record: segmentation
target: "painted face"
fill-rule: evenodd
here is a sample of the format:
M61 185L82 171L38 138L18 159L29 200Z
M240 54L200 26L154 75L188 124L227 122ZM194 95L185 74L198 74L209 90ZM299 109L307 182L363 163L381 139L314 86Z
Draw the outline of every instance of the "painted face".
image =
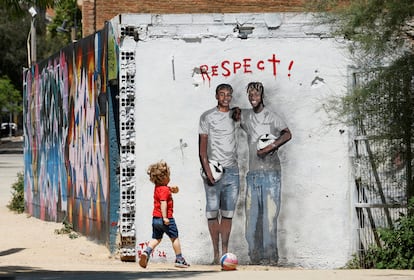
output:
M218 91L216 95L216 99L218 100L218 104L219 108L228 108L232 99L232 93L227 89L222 89Z
M262 97L260 92L254 89L250 89L248 93L248 97L249 101L253 108L255 108L261 105L262 103Z

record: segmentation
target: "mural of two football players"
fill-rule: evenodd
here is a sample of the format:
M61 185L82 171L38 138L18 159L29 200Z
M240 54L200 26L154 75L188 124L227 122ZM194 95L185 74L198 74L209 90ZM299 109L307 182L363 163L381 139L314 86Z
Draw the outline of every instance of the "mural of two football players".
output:
M249 170L246 176L247 188L246 205L250 206L246 212L245 236L248 244L249 255L251 264L265 264L276 265L278 261L277 234L277 219L280 211L281 177L281 167L277 152L278 148L290 140L292 136L290 130L282 119L276 114L266 108L264 104L264 85L260 82L250 82L247 87L248 99L252 107L251 109L230 108L233 90L230 85L222 84L216 87L217 107L207 111L200 117L199 140L199 153L207 198L206 211L210 233L213 244L214 256L213 263L217 263L217 259L220 255L218 242L221 234L222 242L222 254L227 253L231 224L237 201L240 186L237 158L235 134L236 130L235 122L239 122L241 127L247 134L249 153ZM220 201L224 201L223 205L218 205Z

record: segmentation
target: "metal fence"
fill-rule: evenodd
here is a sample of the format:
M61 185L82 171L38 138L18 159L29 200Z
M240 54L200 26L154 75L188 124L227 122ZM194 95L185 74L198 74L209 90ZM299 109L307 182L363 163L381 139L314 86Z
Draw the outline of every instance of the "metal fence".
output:
M357 230L358 242L358 257L361 267L367 267L365 255L371 245L383 246L378 233L378 229L393 227L400 215L407 212L406 197L406 164L404 158L404 142L400 134L392 132L386 122L387 118L387 104L394 102L395 97L388 93L386 87L376 86L377 91L360 105L359 115L356 119L355 125L353 162L356 193L356 201L355 205L358 222ZM379 70L367 72L354 72L352 76L354 89L365 85L379 76Z

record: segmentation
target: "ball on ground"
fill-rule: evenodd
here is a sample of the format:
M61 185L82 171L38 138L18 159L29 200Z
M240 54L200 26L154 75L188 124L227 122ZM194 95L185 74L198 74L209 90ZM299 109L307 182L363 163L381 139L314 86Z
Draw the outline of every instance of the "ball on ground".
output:
M220 262L223 271L224 270L228 271L231 270L235 270L237 269L238 261L237 257L235 254L231 253L226 253L221 257Z

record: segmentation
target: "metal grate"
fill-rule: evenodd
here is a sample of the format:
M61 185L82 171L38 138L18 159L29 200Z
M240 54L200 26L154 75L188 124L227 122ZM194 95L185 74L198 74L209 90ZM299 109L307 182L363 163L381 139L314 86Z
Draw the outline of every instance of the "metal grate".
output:
M135 197L136 190L135 184L136 180L135 165L135 77L135 53L133 49L130 50L123 46L120 50L120 100L119 104L120 120L120 201L120 236L121 242L120 247L120 252L121 260L126 261L135 261L136 255L135 209L136 198ZM124 36L131 35L127 31Z
M388 129L387 122L390 107L395 100L395 95L390 94L386 87L379 85L375 94L369 95L368 99L361 103L357 111L357 120L355 124L354 148L353 163L355 175L356 199L355 205L358 222L357 232L358 236L358 255L361 267L367 267L365 260L366 251L371 245L382 246L378 233L378 228L393 227L401 213L407 214L406 199L406 170L404 160L403 136ZM353 85L354 89L365 85L378 77L380 70L353 73Z

